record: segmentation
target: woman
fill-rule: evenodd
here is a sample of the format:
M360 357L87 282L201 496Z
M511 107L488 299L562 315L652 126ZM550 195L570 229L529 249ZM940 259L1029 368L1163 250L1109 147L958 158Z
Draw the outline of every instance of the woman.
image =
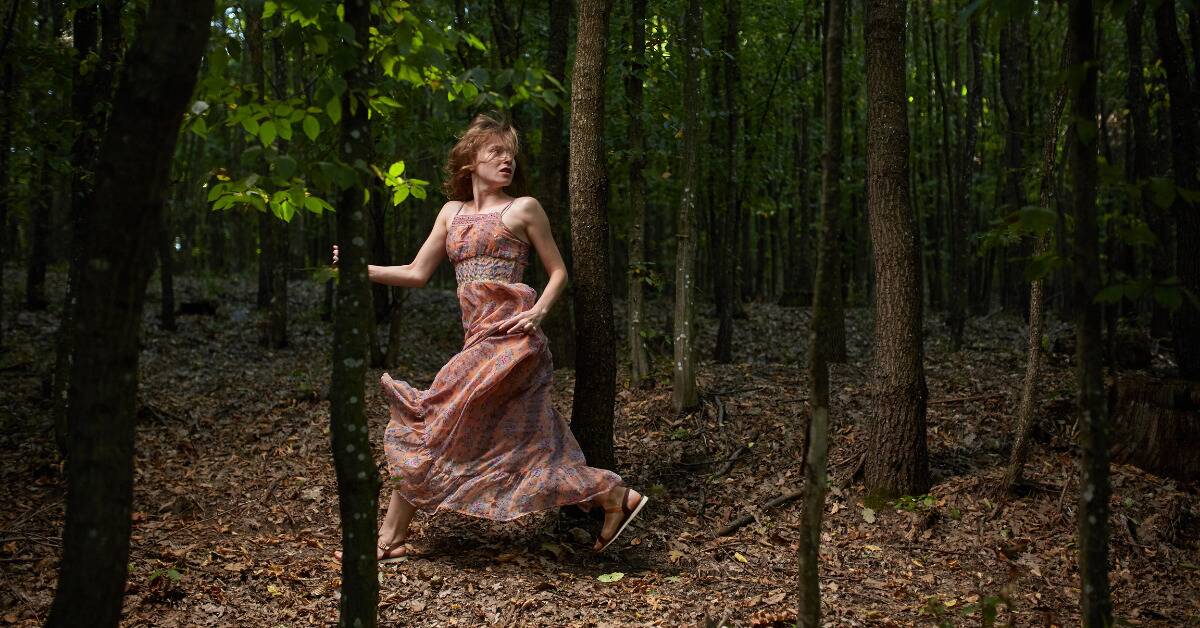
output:
M450 152L444 189L450 200L442 207L429 236L411 264L400 266L368 266L369 280L390 286L423 287L447 255L454 264L465 333L464 348L439 371L429 389L419 390L384 373L380 382L388 399L391 419L385 432L384 447L393 489L379 535L379 560L393 560L413 552L405 543L415 510L447 510L504 522L534 512L575 503L586 511L596 505L605 509L605 521L593 550L602 552L621 534L649 499L621 485L622 479L611 471L589 467L568 425L551 405L552 359L541 323L566 286L567 273L542 206L533 197L511 198L504 190L513 180L518 142L516 129L492 116L478 115ZM539 298L534 288L520 282L532 246L548 271L549 281Z

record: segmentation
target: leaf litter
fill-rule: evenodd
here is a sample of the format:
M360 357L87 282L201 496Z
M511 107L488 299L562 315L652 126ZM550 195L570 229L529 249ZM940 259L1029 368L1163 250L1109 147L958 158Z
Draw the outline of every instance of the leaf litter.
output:
M660 351L652 384L632 390L620 375L616 414L617 472L655 500L604 556L590 554L600 519L553 512L536 513L505 524L454 515L417 516L411 530L420 554L380 567L380 624L408 626L781 625L794 620L796 559L801 499L764 509L766 502L803 486L800 455L808 405L805 360L809 310L752 303L734 333L734 364L702 363L698 371L703 407L681 417L670 411L669 357ZM320 287L298 283L291 291L291 348L275 352L258 347L253 317L242 304L253 302L253 284L230 283L217 316L180 317L176 334L158 331L153 284L144 327L136 450L133 528L123 626L325 626L336 620L341 580L332 552L340 546L336 485L328 449L328 374L330 327L319 320ZM1079 623L1073 522L1078 488L1071 434L1072 375L1068 356L1049 354L1041 389L1042 422L1027 472L1033 492L1005 503L992 491L1002 474L1024 363L1022 322L997 316L970 324L966 350L949 353L938 320L927 321L927 377L930 402L928 436L934 485L927 496L870 504L852 478L870 416L870 312L850 308L847 319L849 362L833 367L830 470L834 480L826 505L820 557L824 621L837 626L975 625L987 617L1016 625L1069 625ZM53 364L54 312L14 312L7 333L14 368L0 369L0 484L9 507L0 512L0 625L41 626L52 601L61 543L65 484L44 392ZM1133 625L1178 626L1200 619L1197 487L1113 464L1111 575L1115 615ZM461 343L457 304L452 291L424 290L410 294L399 375L424 388ZM380 369L369 369L366 386L372 442L383 474L381 437L387 418L376 382ZM563 368L555 372L556 407L569 417L574 374ZM670 303L654 302L645 317L654 329L669 330ZM701 347L713 343L716 320L700 315ZM177 283L183 295L202 294L205 287L186 276ZM713 532L746 514L751 520L726 537ZM62 278L52 273L50 287L62 290ZM620 329L625 307L614 308Z

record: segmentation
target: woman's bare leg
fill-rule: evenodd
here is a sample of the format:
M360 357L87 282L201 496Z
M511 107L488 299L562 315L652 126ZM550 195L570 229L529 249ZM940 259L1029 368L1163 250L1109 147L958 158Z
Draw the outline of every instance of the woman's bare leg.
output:
M407 553L406 548L399 548L408 538L408 529L417 509L400 495L397 491L393 490L390 499L378 536L377 560ZM334 552L334 558L340 561L343 553L339 550ZM386 554L381 547L388 546L390 550Z
M389 545L402 542L407 539L409 526L416 512L416 508L401 496L398 491L392 490L390 500L386 513L380 528L379 537L379 545Z

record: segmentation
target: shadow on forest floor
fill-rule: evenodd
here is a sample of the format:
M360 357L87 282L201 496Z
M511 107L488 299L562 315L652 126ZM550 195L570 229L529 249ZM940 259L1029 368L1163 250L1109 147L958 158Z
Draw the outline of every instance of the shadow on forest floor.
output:
M808 405L804 365L809 311L755 303L737 326L734 365L704 364L698 369L705 410L678 418L671 416L667 365L661 365L654 387L635 390L619 385L616 426L619 474L655 499L611 554L596 560L589 551L599 523L547 511L502 524L448 514L414 520L414 542L431 553L381 567L381 625L699 625L716 618L741 627L792 606L800 502L762 511L760 504L800 487L799 446ZM174 335L157 329L153 288L146 318L137 449L134 526L124 626L325 626L336 620L339 566L331 557L339 542L335 481L328 450L327 383L331 328L319 320L319 286L293 283L291 348L277 352L259 348L253 303L253 285L232 283L216 316L181 317ZM970 325L966 350L950 354L937 321L928 321L929 444L935 485L927 498L864 506L861 484L835 487L829 498L821 552L825 619L835 625L979 624L984 608L1000 596L999 621L1016 625L1077 624L1077 580L1073 546L1077 477L1070 442L1072 376L1065 356L1049 355L1042 384L1042 424L1028 470L1031 493L1000 508L990 488L999 481L1024 367L1024 326L1019 319L997 315ZM0 624L41 625L52 598L60 547L64 479L51 432L45 383L53 363L54 314L9 311L10 352L0 356L0 484L7 507L0 516ZM1197 491L1128 466L1113 465L1112 587L1116 615L1138 625L1179 625L1200 621L1200 553L1194 536L1178 538L1178 513L1200 513ZM848 311L849 364L834 366L831 466L836 477L853 467L871 404L868 387L870 324L867 311ZM403 366L390 372L425 387L462 342L456 297L450 291L422 290L410 295ZM367 378L368 410L378 461L386 413L373 368ZM557 408L569 417L573 375L564 368L555 373ZM730 536L712 539L711 532L745 513L758 518ZM651 304L650 325L665 331L670 304ZM752 438L754 443L720 479L708 476ZM715 334L713 319L701 315L701 351L706 355ZM180 300L201 295L201 284L183 277ZM616 571L625 576L607 584L596 577ZM5 284L16 293L16 274Z

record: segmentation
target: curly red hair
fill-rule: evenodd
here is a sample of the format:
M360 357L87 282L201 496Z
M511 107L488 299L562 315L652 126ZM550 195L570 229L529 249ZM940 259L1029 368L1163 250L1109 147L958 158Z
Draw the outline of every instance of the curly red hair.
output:
M485 144L493 139L498 139L516 155L519 150L519 138L518 131L507 119L496 113L482 113L475 117L450 151L445 168L447 177L443 184L443 190L448 200L467 201L473 198L471 174L478 152Z

